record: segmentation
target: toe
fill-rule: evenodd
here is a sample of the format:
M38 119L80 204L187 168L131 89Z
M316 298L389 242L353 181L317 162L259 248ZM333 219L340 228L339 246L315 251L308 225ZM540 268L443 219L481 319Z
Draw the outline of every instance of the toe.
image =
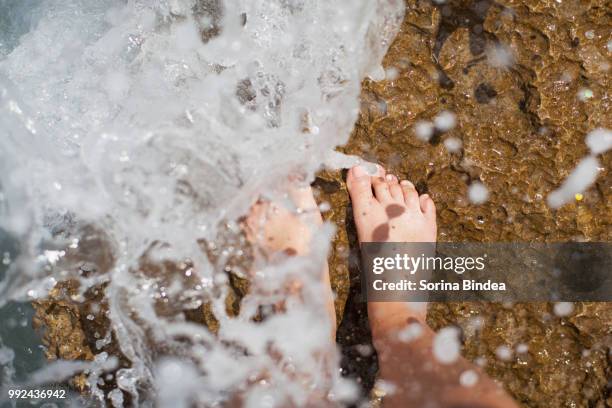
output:
M418 193L415 188L414 184L407 180L402 180L400 184L403 194L403 198L406 205L409 209L418 210L419 208L419 198Z
M257 236L260 232L260 230L264 222L266 213L269 207L269 203L264 201L258 201L253 204L250 210L249 214L245 219L243 224L246 228L247 235L255 242Z
M354 208L363 208L369 204L373 197L371 180L372 178L363 166L355 166L348 171L347 178L347 186L351 199Z
M420 208L427 220L435 223L436 219L436 210L434 202L428 194L424 194L419 197Z
M393 200L391 194L390 190L389 185L386 180L385 177L381 177L377 176L378 177L372 177L372 185L374 190L375 196L378 201L382 203L388 202Z
M402 202L404 201L403 197L403 193L401 187L400 187L398 178L394 175L390 174L387 174L386 177L387 182L389 186L389 190L392 197L395 201Z

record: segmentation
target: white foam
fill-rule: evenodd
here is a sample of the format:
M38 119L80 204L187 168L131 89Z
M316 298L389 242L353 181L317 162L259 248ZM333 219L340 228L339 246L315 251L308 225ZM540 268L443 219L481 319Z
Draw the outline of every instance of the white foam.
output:
M478 381L479 377L476 371L472 370L467 370L463 372L462 372L459 379L461 385L465 387L473 387Z
M385 72L385 79L389 81L393 81L399 78L399 73L398 69L394 67L389 67L391 68L387 68Z
M509 68L513 66L515 62L515 58L513 53L511 49L507 46L500 44L488 47L486 51L487 59L488 63L492 66L498 68Z
M594 156L588 156L580 161L574 170L570 174L560 187L549 194L547 198L548 205L552 208L559 208L564 204L574 199L575 195L583 192L595 182L599 171L599 161Z
M578 99L583 102L588 100L592 98L593 96L593 91L587 88L580 88L577 94Z
M603 128L597 128L588 133L585 140L586 144L590 149L592 154L595 155L601 154L606 152L612 148L612 133L609 129Z
M489 192L486 186L479 182L474 182L469 185L468 190L468 197L470 201L474 204L483 204L488 200Z
M375 392L377 395L384 396L388 396L392 395L396 392L398 391L398 387L392 382L380 379L378 379L375 384Z
M418 138L423 141L429 141L433 135L434 130L434 126L431 122L427 121L418 121L415 125L414 130L417 137Z
M529 349L528 345L524 343L518 343L516 347L516 352L520 354L522 354L526 353Z
M459 330L455 327L446 327L439 330L436 335L433 342L433 354L437 361L443 364L451 364L459 359L461 347L459 340Z
M150 384L158 384L160 403L215 405L239 388L248 386L250 373L267 374L269 383L246 394L246 401L301 401L314 388L327 392L339 378L338 363L321 364L316 355L334 355L336 348L329 343L329 322L320 317L326 312L316 280L301 277L320 273L333 232L331 228L312 225L316 238L308 259L260 267L260 290L244 300L241 316L230 319L225 312L226 275L222 265L210 264L197 241L216 237L220 221L230 227L260 195L280 197L281 180L298 173L310 181L321 166L347 167L363 160L334 153L334 148L347 142L359 111L360 83L365 76L384 77L381 61L403 18L404 2L359 0L339 4L321 0L300 1L246 0L223 2L223 11L207 0L202 15L193 15L195 1L48 0L32 8L32 1L17 2L8 13L23 15L14 21L36 19L36 24L24 24L6 42L0 37L0 183L2 190L0 225L22 240L20 268L9 268L11 287L0 286L0 305L9 299L43 295L49 274L61 279L62 263L71 261L59 250L72 243L57 241L49 249L40 244L51 239L50 229L68 234L73 226L91 222L105 233L115 263L104 277L113 337L132 366L118 371L117 384L136 404L154 404L153 393L139 393ZM155 300L190 304L209 300L220 323L220 338L242 343L252 353L237 360L232 348L200 327L179 322L182 316L158 316ZM193 261L190 278L197 283L164 285L138 273L139 261L145 252L152 260ZM304 278L303 299L287 300L287 312L258 325L251 321L259 306L283 300L282 287L292 275ZM294 361L296 373L273 369L279 363L267 352L273 343L288 361ZM162 362L152 350L151 341L171 346ZM55 365L66 377L91 365ZM218 35L202 40L201 29L209 30L219 24ZM301 383L305 377L330 379L323 384ZM121 402L118 392L111 394L113 404ZM84 289L98 281L82 281ZM340 387L338 393L346 397L350 392Z
M15 356L15 352L11 349L7 347L0 347L0 365L7 365L11 364L14 359Z
M345 404L349 404L354 402L359 398L360 392L355 382L341 378L340 378L337 383L333 388L331 394L332 400Z
M452 129L456 126L456 117L454 113L445 110L441 112L434 118L434 122L435 128L439 130L444 132L448 131Z
M574 310L574 304L571 302L558 302L554 304L553 310L555 315L559 317L563 317L568 316L572 314Z
M497 358L503 361L509 361L512 357L513 353L511 349L508 346L502 345L498 347L497 347L495 351Z
M462 143L461 139L454 137L450 137L444 140L444 145L447 150L451 153L455 153L460 152L462 147Z
M398 339L403 342L407 343L413 341L417 339L422 335L423 331L421 324L417 323L411 323L403 329L398 333Z

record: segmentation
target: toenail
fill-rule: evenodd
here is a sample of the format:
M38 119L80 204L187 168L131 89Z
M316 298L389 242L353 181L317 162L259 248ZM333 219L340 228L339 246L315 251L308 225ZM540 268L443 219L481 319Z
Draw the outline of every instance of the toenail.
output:
M365 168L361 165L357 165L359 166L354 167L354 175L357 177L363 177L369 175L369 174L366 168Z
M399 183L403 186L410 186L413 184L409 181L407 180L403 180Z
M390 174L387 174L386 177L387 181L392 181L394 180L394 176Z

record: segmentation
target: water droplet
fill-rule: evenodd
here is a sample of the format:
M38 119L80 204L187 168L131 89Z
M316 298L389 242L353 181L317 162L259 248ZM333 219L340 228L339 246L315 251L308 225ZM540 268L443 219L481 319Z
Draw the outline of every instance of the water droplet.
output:
M462 142L461 139L454 137L450 137L444 140L444 145L447 150L451 153L455 153L460 152L462 146Z
M5 252L3 253L2 264L5 265L9 265L11 262L11 256L9 252Z
M512 357L512 350L507 346L503 345L498 347L497 348L495 352L495 353L498 359L502 360L503 361L509 361Z
M516 352L522 354L526 353L528 350L528 345L524 343L519 343L516 347Z
M471 387L475 385L478 381L479 377L475 370L467 370L463 372L462 372L460 376L460 384L465 387Z
M436 335L433 342L433 353L435 358L442 364L450 364L456 361L460 355L459 330L455 327L444 327Z
M593 91L587 88L582 88L578 91L577 96L580 101L585 101L592 98L594 96Z
M429 141L433 134L434 130L434 126L431 122L427 121L419 121L415 124L414 129L415 133L418 138L423 141Z
M483 184L479 182L473 182L468 188L468 197L470 201L474 204L482 204L486 202L488 198L489 194L487 187Z
M454 113L445 110L441 112L434 118L434 122L435 128L443 132L448 131L452 129L456 126L456 117Z
M574 304L571 302L559 302L554 304L553 310L555 315L559 317L563 317L568 316L572 314L574 310Z

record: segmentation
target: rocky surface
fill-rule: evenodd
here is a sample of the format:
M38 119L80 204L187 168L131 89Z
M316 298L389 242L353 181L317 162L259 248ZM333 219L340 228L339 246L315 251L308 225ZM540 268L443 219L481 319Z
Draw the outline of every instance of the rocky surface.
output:
M383 164L390 172L413 181L421 192L428 192L437 204L440 241L460 242L610 241L611 201L610 152L599 157L602 168L596 183L579 200L552 211L546 204L546 198L588 152L584 139L587 132L598 127L610 127L610 7L605 1L580 2L576 1L450 1L438 6L429 2L408 0L403 28L386 56L387 81L364 81L361 114L350 142L341 150ZM576 304L573 315L563 318L555 317L550 304L491 305L468 303L430 304L428 322L435 328L453 324L463 328L465 356L481 364L527 407L604 407L612 404L608 382L612 372L609 354L612 331L612 306L608 304ZM345 298L348 281L353 286L337 341L345 345L345 371L362 378L366 387L370 385L374 357L360 352L368 339L363 306L353 299L359 288L357 268L346 268L357 257L350 211L342 174L321 174L316 184L321 186L321 198L333 203L328 217L339 226L331 267L341 304ZM451 131L435 131L429 142L417 138L414 126L420 121L432 121L444 110L454 112L456 125ZM488 189L488 200L479 206L469 203L467 187L477 181ZM514 351L509 361L500 361L495 352L501 345Z
M596 127L612 127L610 111L610 6L604 1L453 1L442 4L409 0L402 29L386 56L387 81L363 83L361 114L349 144L339 150L381 163L394 174L414 181L421 192L427 191L438 205L439 241L544 241L548 242L574 240L610 241L611 202L610 152L599 157L602 168L596 183L579 200L552 211L546 204L546 195L558 186L586 153L585 134ZM428 322L436 328L457 324L463 331L465 357L484 365L526 407L603 407L612 405L608 381L612 374L609 345L612 334L612 307L608 304L576 304L570 317L556 318L549 303L497 305L472 303L430 304ZM350 206L342 173L322 172L314 183L320 200L330 202L332 208L324 215L338 226L330 264L339 321L338 342L343 346L345 374L357 377L366 391L371 388L377 371L363 303L359 301L358 253ZM92 358L98 351L118 352L112 342L96 347L101 333L107 333L108 323L104 318L104 304L95 290L89 294L92 302L80 303L71 298L75 289L68 284L53 292L50 300L36 303L39 325L49 327L45 334L48 358ZM451 131L436 131L428 142L416 137L414 128L418 121L430 121L446 110L454 113L456 125ZM467 192L469 184L480 181L488 189L488 200L479 206L469 203ZM217 323L205 304L187 313L188 319L216 328ZM143 269L156 276L182 271L187 265L148 265L144 259ZM237 278L228 309L235 311L248 284ZM500 345L513 351L507 362L496 357ZM158 312L163 315L174 311L160 303ZM107 266L109 258L98 262Z

